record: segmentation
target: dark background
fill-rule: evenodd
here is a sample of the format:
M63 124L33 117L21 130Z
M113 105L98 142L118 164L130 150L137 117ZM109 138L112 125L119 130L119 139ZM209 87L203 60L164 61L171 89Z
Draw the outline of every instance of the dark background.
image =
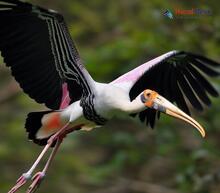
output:
M213 106L209 109L205 107L205 113L193 112L193 116L207 129L207 136L204 140L191 126L163 115L155 130L148 129L137 120L127 119L127 117L121 117L113 120L107 125L89 132L80 131L69 135L64 142L60 151L52 165L44 182L38 192L43 193L51 192L56 193L145 193L220 193L219 179L220 171L220 99L213 99ZM174 49L190 51L208 56L220 62L220 26L219 1L215 0L209 1L174 1L154 0L150 1L144 0L61 0L36 0L31 2L49 8L57 10L63 14L66 19L72 36L76 43L84 63L94 78L99 81L108 82L120 75L148 60ZM22 93L20 89L4 65L0 65L0 178L0 192L6 192L14 183L18 176L29 168L42 149L29 141L23 128L26 115L29 111L36 111L44 109L43 105L39 105ZM167 9L173 10L177 8L182 9L198 8L211 10L212 14L208 16L187 17L170 19L163 16L163 12ZM211 80L220 92L220 79ZM24 192L23 188L20 192Z

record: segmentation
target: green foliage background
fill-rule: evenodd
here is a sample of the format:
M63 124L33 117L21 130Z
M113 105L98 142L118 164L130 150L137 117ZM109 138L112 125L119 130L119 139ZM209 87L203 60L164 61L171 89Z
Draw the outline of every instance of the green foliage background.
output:
M104 127L88 132L81 131L72 134L67 137L49 171L47 177L38 192L45 193L49 192L60 193L85 193L89 192L100 193L183 193L220 193L219 181L220 172L220 127L220 99L213 99L213 105L211 109L205 108L205 113L193 112L193 116L207 129L207 136L204 140L190 126L178 121L163 116L153 131L135 120L124 117L112 121ZM150 1L142 0L111 0L107 1L101 0L36 0L31 2L39 5L57 10L63 14L66 19L71 33L81 54L82 59L92 76L99 81L108 82L131 69L152 58L174 49L191 51L208 56L220 62L220 26L219 1L215 0L209 1L172 1L154 0ZM44 109L43 105L38 105L19 90L17 84L12 79L8 70L1 64L0 69L0 125L1 129L0 140L0 192L7 192L19 175L28 169L41 150L41 148L28 141L23 127L26 115L29 111ZM175 18L171 20L164 17L162 13L166 9L174 10L176 8L184 9L199 8L212 10L212 15L189 18ZM220 91L220 79L213 80L216 88ZM24 192L23 188L20 192Z

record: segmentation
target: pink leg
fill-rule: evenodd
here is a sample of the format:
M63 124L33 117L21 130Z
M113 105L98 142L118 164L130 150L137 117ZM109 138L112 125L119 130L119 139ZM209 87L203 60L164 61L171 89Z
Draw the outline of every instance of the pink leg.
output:
M64 131L65 132L58 133L60 134L55 136L58 136L53 139L57 139L56 145L55 146L52 152L49 157L49 158L42 171L36 173L32 179L32 184L31 184L26 192L27 193L32 193L36 191L36 190L40 185L45 176L46 173L58 150L63 140L66 136L67 134L72 132L78 128L80 127L72 127L74 128L69 128ZM51 139L48 140L49 143L53 143L55 141Z
M42 171L38 172L33 176L32 181L33 181L31 185L29 187L26 193L32 193L36 191L36 190L39 186L44 178L47 171L57 152L62 142L63 138L63 136L60 136L57 140L56 144L44 168Z
M28 171L28 172L22 174L20 178L16 181L16 185L7 193L14 193L18 190L30 179L33 172L45 154L51 146L53 143L55 141L59 139L59 136L62 136L65 132L67 128L69 125L69 123L67 123L64 127L60 129L57 133L50 137L47 144L42 151L32 166ZM61 141L62 143L62 140Z

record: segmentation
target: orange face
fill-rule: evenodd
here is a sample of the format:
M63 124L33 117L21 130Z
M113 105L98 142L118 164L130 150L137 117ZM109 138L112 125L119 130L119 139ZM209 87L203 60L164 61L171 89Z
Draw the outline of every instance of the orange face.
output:
M160 95L156 92L149 89L148 89L146 90L145 90L143 94L144 94L145 100L146 100L144 104L148 107L151 108L152 107L154 103L154 99L158 96Z

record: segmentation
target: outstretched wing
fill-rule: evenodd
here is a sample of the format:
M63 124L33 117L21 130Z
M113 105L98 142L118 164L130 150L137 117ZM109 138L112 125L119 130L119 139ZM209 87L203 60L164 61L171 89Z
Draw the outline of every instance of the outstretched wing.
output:
M203 56L187 52L181 51L171 51L142 65L120 77L111 83L113 84L117 84L120 86L127 85L128 92L131 100L135 99L143 90L147 89L151 89L157 91L161 95L170 101L177 104L182 110L189 114L190 114L189 109L185 100L186 98L196 110L202 111L203 109L202 103L209 106L211 102L208 96L208 94L214 97L218 97L218 93L212 85L206 79L203 74L213 77L220 75L214 68L219 67L220 64ZM147 126L149 123L152 128L154 125L157 112L152 109L147 109L144 111L139 113L139 117L142 122L146 121ZM158 119L159 117L159 111L158 113Z
M11 67L12 74L26 93L39 103L45 103L47 107L53 109L64 108L70 101L72 102L78 100L82 94L87 94L91 92L90 87L92 83L92 79L82 64L79 55L67 29L64 19L59 13L16 0L0 0L0 50L7 66Z

